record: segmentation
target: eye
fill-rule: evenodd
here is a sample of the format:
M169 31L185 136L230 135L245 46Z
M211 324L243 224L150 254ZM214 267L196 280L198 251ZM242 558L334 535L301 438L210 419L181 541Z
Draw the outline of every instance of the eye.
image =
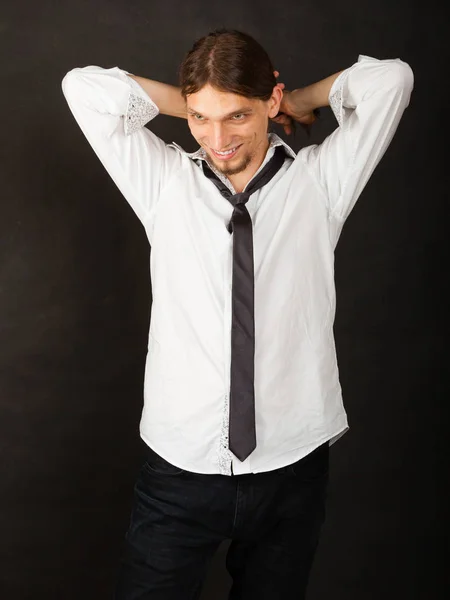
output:
M192 115L194 119L195 120L199 121L203 120L203 117L199 114L196 114Z
M232 117L233 120L238 121L242 121L245 117L246 115L242 113L238 113Z

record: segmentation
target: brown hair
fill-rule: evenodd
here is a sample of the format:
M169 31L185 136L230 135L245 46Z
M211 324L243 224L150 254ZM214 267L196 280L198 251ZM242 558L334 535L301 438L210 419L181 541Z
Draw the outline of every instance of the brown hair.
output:
M271 97L273 89L276 84L273 65L267 53L261 45L249 35L235 30L218 29L196 41L185 57L179 68L179 78L182 94L185 100L188 94L195 93L208 83L218 90L237 94L250 98L255 98L267 101Z
M196 41L191 49L186 55L179 68L179 81L183 98L202 89L206 84L210 84L218 90L238 94L246 97L260 99L266 102L271 97L273 89L277 82L271 60L263 47L253 38L248 34L235 30L217 29ZM311 134L311 126L300 123L301 127L306 131L308 138ZM295 135L296 122L290 118L290 123ZM319 118L321 109L314 109L313 113Z

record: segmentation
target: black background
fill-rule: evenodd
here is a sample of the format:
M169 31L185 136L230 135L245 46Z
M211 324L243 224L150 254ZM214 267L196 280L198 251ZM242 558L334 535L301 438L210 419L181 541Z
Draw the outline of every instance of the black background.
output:
M346 223L336 251L337 314L335 331L341 379L351 430L332 447L328 515L311 578L309 599L438 599L449 597L446 557L448 552L446 407L449 397L446 356L448 167L445 162L446 83L448 68L446 17L430 2L416 7L406 0L246 2L235 0L220 3L142 0L30 2L3 2L0 20L1 89L0 320L0 597L5 600L110 598L123 537L128 523L133 484L144 455L138 432L151 298L148 243L143 228L86 141L62 96L61 81L67 70L85 65L118 66L135 74L176 84L178 64L194 40L219 26L234 27L254 35L267 49L288 90L309 84L353 64L360 53L379 58L400 58L411 64L415 77L414 91L397 133ZM225 600L229 581L224 565L225 543L213 560L201 600ZM176 141L190 151L196 148L185 121L159 115L151 128L167 142ZM326 107L309 140L301 129L293 139L273 127L296 150L309 143L318 143L338 125Z

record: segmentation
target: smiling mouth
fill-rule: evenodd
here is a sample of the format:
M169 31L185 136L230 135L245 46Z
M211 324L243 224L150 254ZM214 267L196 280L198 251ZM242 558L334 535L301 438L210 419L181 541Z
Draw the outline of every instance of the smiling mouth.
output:
M237 152L240 147L240 145L235 147L234 147L227 151L221 152L216 151L212 149L210 149L214 157L218 158L220 160L228 160L232 158Z

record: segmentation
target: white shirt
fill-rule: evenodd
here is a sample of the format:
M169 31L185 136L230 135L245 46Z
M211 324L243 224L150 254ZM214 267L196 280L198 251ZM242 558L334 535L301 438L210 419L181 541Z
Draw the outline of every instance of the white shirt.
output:
M263 165L272 157L274 145L283 144L290 156L272 180L251 196L246 205L253 222L255 286L255 360L256 448L243 463L228 450L228 404L230 377L232 258L233 235L226 230L234 207L201 172L202 151L190 154L175 144L167 144L143 126L160 112L141 86L119 67L87 66L70 70L62 80L62 90L73 115L92 148L144 226L151 247L150 268L153 296L144 383L144 403L140 427L141 438L166 460L183 469L204 474L245 474L272 470L297 461L325 442L333 443L349 429L342 398L333 331L335 312L334 251L345 221L391 141L412 93L414 78L410 66L399 58L380 60L360 54L357 61L336 78L328 99L339 126L321 143L302 148L297 154L274 134Z

